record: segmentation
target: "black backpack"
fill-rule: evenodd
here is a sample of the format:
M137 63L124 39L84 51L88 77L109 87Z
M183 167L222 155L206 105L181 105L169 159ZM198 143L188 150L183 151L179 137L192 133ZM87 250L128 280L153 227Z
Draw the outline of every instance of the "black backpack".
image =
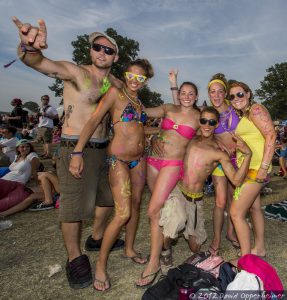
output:
M179 290L184 286L189 286L193 291L195 293L203 289L212 291L212 293L220 293L220 287L219 283L215 277L211 274L196 267L190 264L185 263L173 269L169 269L167 276L163 277L154 285L146 290L142 297L142 300L177 300L179 296Z

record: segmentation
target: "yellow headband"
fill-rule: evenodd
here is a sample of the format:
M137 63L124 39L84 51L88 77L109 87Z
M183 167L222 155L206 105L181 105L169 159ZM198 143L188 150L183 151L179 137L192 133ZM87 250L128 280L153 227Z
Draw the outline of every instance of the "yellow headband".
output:
M221 80L219 79L215 79L211 81L210 81L208 85L208 90L210 88L211 84L215 83L219 83L224 86L225 90L227 90L226 84Z

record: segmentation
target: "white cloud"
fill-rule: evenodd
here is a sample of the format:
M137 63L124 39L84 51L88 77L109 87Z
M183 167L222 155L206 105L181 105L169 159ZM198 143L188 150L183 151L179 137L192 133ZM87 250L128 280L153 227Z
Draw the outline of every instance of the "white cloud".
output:
M286 61L287 53L287 37L285 33L287 2L283 0L270 1L266 0L243 0L239 1L221 0L208 0L204 1L192 0L163 0L159 1L149 0L105 0L84 0L32 0L0 0L0 34L1 38L0 51L0 60L2 65L15 57L15 49L18 42L17 29L10 19L14 15L24 22L30 22L35 25L38 18L43 18L47 24L49 49L45 51L45 56L55 59L71 60L73 50L71 43L77 36L95 31L103 31L110 27L116 29L119 34L140 41L140 56L150 59L155 69L155 76L150 83L151 88L162 94L165 100L170 100L170 92L168 87L167 74L171 67L180 67L180 80L192 80L199 86L201 99L207 99L206 88L207 82L214 73L221 72L226 73L226 77L236 78L249 83L253 90L259 87L259 82L265 77L267 68L276 63ZM0 75L1 105L0 110L10 110L9 101L16 96L25 99L38 99L43 93L47 93L48 87L54 81L17 62L8 69L1 69Z

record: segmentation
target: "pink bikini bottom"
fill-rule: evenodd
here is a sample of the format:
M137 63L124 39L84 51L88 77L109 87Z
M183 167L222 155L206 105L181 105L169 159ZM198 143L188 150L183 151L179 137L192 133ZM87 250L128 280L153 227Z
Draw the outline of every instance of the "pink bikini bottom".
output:
M161 168L166 167L171 167L180 166L179 173L179 178L180 180L183 176L184 172L184 165L183 160L170 160L158 158L151 157L147 157L147 163L155 168L156 168L159 172Z

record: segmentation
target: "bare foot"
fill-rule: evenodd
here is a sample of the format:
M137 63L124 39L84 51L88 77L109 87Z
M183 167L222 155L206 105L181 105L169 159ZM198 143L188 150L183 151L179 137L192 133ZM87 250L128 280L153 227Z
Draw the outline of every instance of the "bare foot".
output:
M94 288L98 291L105 291L109 289L110 287L110 281L105 269L106 268L101 268L100 264L98 263L97 262L96 267L95 275Z
M266 256L266 252L264 248L264 250L259 250L255 248L251 249L251 254L253 254L260 257L264 257Z

